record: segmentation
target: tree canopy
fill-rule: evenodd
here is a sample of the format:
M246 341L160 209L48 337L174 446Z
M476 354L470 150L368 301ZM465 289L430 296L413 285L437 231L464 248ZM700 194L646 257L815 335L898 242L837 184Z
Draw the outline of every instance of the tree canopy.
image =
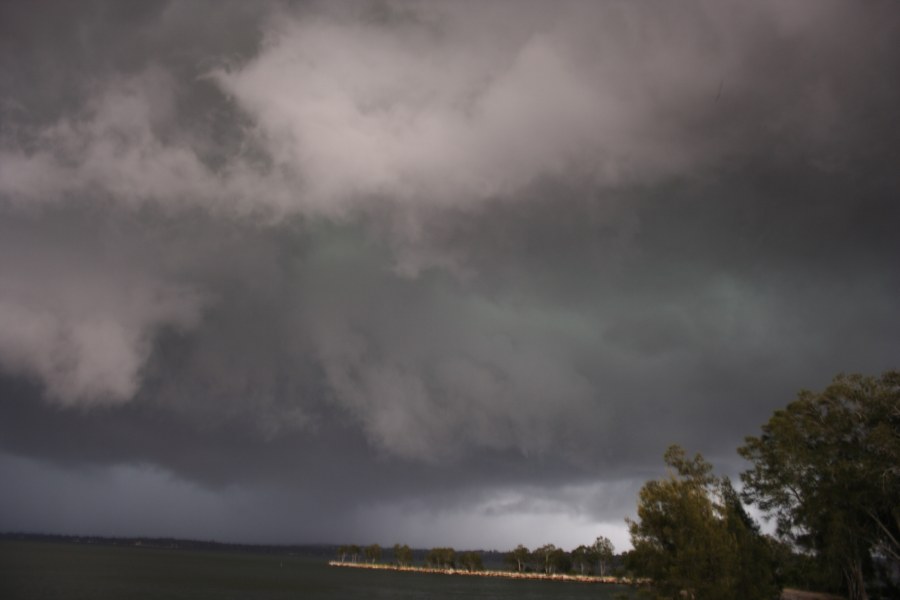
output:
M605 576L607 566L614 557L614 546L610 540L603 536L598 536L591 548L591 556L595 562L599 563L599 572L600 576Z
M393 551L396 563L400 566L411 566L413 559L413 553L409 546L405 544L401 545L399 543L394 545Z
M689 459L682 448L672 445L665 454L665 461L670 470L666 478L647 482L640 491L637 513L638 521L629 521L629 528L634 549L631 556L633 566L642 574L651 578L659 595L668 598L678 598L685 594L696 600L728 598L772 598L778 594L759 533L744 512L727 479L719 479L712 474L712 466L698 454Z
M900 567L900 372L891 371L878 378L841 374L822 392L803 391L785 409L776 411L763 427L761 437L748 437L738 452L754 466L742 475L745 498L757 503L762 510L775 517L780 535L817 554L827 566L842 574L848 595L854 600L867 598L866 580L873 567L873 557L879 557Z
M374 563L381 559L382 552L382 548L377 544L373 544L365 547L364 552L367 562Z
M460 554L458 563L461 567L471 572L484 570L483 560L480 552L474 551L467 551Z
M529 561L531 554L528 548L521 544L520 544L506 555L505 559L508 564L515 566L517 571L522 572L524 571Z
M456 564L456 553L454 549L450 547L437 547L431 549L426 556L425 560L426 564L436 568L455 568Z

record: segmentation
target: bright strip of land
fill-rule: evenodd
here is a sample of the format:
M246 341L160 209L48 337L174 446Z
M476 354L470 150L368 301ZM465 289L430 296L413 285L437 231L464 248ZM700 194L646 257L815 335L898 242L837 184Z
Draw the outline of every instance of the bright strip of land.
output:
M404 566L376 563L329 561L330 566L411 572L486 577L495 577L515 579L528 579L581 582L588 583L623 584L640 583L631 579L606 576L605 577L589 575L563 574L551 574L531 572L501 571L488 570L476 571L471 571L464 569Z

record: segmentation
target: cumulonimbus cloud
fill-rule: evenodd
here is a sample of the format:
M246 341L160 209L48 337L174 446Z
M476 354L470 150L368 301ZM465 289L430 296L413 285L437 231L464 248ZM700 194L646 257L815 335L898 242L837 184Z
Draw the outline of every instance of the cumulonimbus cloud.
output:
M825 144L803 145L833 123L842 105L828 77L809 70L803 53L788 54L784 71L767 70L774 59L759 48L794 38L822 48L840 19L832 5L809 10L816 28L774 3L733 10L711 3L696 3L691 9L583 2L564 5L487 3L479 12L454 4L413 3L306 9L276 8L265 21L257 53L231 62L215 55L200 81L180 79L168 65L151 63L130 74L115 74L90 85L81 104L68 106L51 122L0 130L0 209L18 214L97 206L113 215L158 211L175 223L194 212L251 228L302 219L349 222L387 239L398 273L414 276L427 267L465 272L460 256L494 233L484 222L495 218L506 229L518 206L559 203L563 212L581 195L611 206L610 189L649 186L671 179L692 178L784 138L796 142L815 164L835 164L816 154ZM540 438L550 418L540 413L540 398L560 388L559 401L574 414L588 409L596 387L572 367L574 351L550 356L543 339L527 350L472 333L429 364L384 342L362 338L363 350L342 346L344 313L330 323L310 315L312 350L339 405L356 415L372 441L401 456L423 455L429 437L455 438L464 429L474 446L538 450L552 443ZM202 321L202 294L167 274L148 273L123 296L114 276L101 277L81 309L65 300L81 282L38 283L39 278L19 278L25 297L4 289L0 349L4 368L41 378L53 396L72 403L96 396L121 401L135 394L156 333L168 326L195 327ZM229 144L213 153L214 142L181 109L199 84L215 96L223 112L208 117L230 132ZM459 214L475 225L469 238L453 229ZM772 89L789 90L794 101L772 102ZM565 181L566 195L539 186L547 181ZM72 272L90 275L97 270L73 260ZM509 336L527 338L530 325L522 322ZM435 420L442 403L453 406L444 421Z

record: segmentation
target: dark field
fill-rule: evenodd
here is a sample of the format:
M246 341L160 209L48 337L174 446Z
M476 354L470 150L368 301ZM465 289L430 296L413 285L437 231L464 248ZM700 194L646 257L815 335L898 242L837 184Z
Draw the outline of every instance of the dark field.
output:
M604 600L630 596L627 587L563 582L528 581L331 568L320 558L258 554L116 546L15 541L0 541L0 597L4 600L52 600L193 599L288 599L335 600L368 598L448 600L465 598L539 600L552 598L556 600Z

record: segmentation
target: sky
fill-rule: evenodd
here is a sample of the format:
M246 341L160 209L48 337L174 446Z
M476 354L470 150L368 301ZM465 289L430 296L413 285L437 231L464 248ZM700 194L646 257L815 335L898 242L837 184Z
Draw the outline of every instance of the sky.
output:
M629 546L624 518L634 515L640 485L663 474L662 453L672 443L703 454L721 474L735 477L745 467L735 449L802 389L821 389L839 372L877 375L896 367L900 348L900 110L900 9L895 2L754 1L682 2L5 2L0 5L0 488L0 531L172 537L257 543L368 543L508 549L517 544L573 547L606 534L620 551Z

